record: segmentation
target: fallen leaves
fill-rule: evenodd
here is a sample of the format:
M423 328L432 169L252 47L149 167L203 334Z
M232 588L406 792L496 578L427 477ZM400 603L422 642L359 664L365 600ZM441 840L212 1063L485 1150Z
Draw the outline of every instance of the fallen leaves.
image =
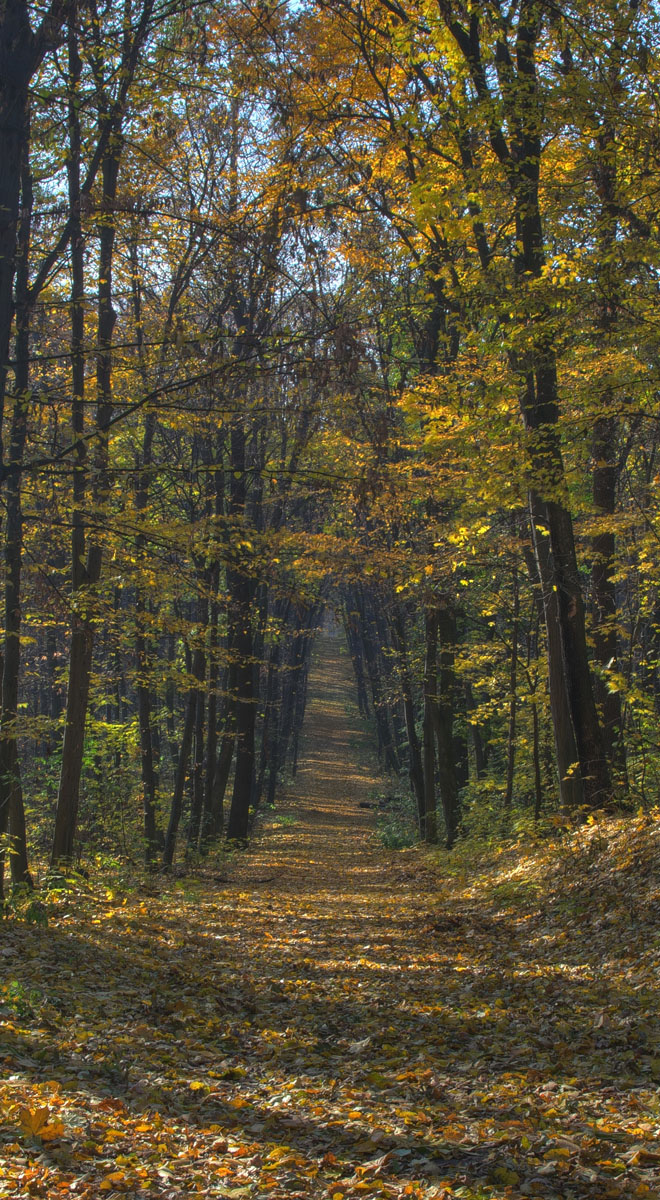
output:
M660 821L610 828L599 888L591 857L581 892L556 847L494 858L460 880L420 865L417 851L393 858L374 843L367 816L344 798L346 721L341 706L298 771L296 839L286 827L271 829L223 883L213 863L205 877L152 882L148 906L140 894L98 887L52 899L48 928L5 923L0 954L0 1197L200 1197L353 1200L357 1197L487 1200L573 1196L574 1200L657 1200L660 1169L660 1032L657 1006L660 954L653 872L615 865L629 859L631 838L659 847ZM422 878L428 914L420 922L418 882ZM565 851L580 870L578 849Z

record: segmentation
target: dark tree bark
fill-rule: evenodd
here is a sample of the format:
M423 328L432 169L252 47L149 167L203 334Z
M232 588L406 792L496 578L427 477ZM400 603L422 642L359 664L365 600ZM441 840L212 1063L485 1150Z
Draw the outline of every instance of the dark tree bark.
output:
M168 825L165 836L163 851L163 865L168 868L172 866L175 852L177 836L183 809L183 801L193 740L197 703L198 689L191 687L188 692L186 703L182 735L180 744ZM193 671L201 669L201 664L194 659Z
M255 743L256 701L254 683L254 658L252 612L253 586L239 548L235 553L234 565L227 573L229 596L229 619L232 653L236 663L236 751L233 793L227 828L227 839L245 841L249 830L250 808L253 801L255 781ZM235 421L231 433L230 516L235 524L237 538L244 518L247 493L245 432L242 421Z
M430 844L437 843L437 823L435 773L435 725L437 710L437 682L438 614L434 609L426 609L424 614L425 630L424 693L423 728L424 823L422 832L425 841Z
M600 669L596 679L596 695L601 715L604 740L610 762L617 773L619 786L626 786L626 763L621 696L618 690L607 686L608 674L617 672L618 652L616 591L612 578L615 566L616 540L611 520L616 512L619 469L617 448L619 420L610 413L615 395L609 386L600 402L604 411L595 419L592 438L592 495L595 512L602 524L592 541L593 561L591 579L592 586L594 658ZM604 348L611 344L619 319L618 279L612 269L612 257L616 247L618 227L617 205L616 136L612 123L607 119L599 131L597 140L596 184L602 203L598 240L601 303L597 318L597 329Z
M535 555L528 551L525 556L537 603L539 615L545 624L549 695L561 807L567 813L578 810L584 800L581 774L578 759L578 753L568 700L562 657L562 649L558 618L558 602L556 592L553 587L550 561L551 553L542 523L541 507L533 492L530 496L530 505L536 512L536 519L532 516L531 528L534 541Z
M349 611L345 605L342 613L346 639L355 675L359 711L361 716L369 717L370 709L366 685L363 655L358 632L355 626L355 619L358 615Z
M220 677L218 624L220 612L218 597L220 570L219 563L215 562L209 570L211 595L209 629L209 652L208 689L206 719L206 741L204 749L202 814L199 827L198 850L202 851L209 839L213 837L213 791L217 757L218 727L218 696Z
M199 845L202 830L204 795L204 757L205 741L204 737L206 697L205 689L200 686L196 692L194 723L194 750L192 768L192 792L190 816L187 841L189 849ZM206 676L206 652L202 649L196 662L196 677L202 684ZM204 597L198 600L198 608L200 612L202 629L206 631L208 620L208 600Z
M84 510L87 494L87 455L84 440L84 270L82 228L80 224L80 187L79 126L73 102L70 109L70 127L72 131L72 153L68 164L70 201L76 225L72 239L72 363L73 385L72 424L79 439L77 464L74 469L74 509L72 539L72 582L76 606L73 614L65 728L59 789L51 860L53 866L72 860L77 824L85 730L91 675L94 640L92 599L101 575L103 551L101 542L92 537L87 545ZM97 503L102 503L108 491L108 428L112 412L112 337L116 316L112 301L113 285L112 275L115 227L111 214L116 197L119 171L119 144L115 143L112 153L103 163L102 222L99 235L99 262L97 324L96 414L97 442L92 465L92 492ZM73 79L80 66L73 35L70 39L71 73Z
M475 758L475 769L477 780L483 779L487 770L488 760L488 748L480 725L471 719L470 714L475 707L475 703L471 685L467 682L465 688L465 696L469 729L472 740Z
M157 789L157 781L153 740L153 720L150 688L148 674L148 647L143 625L146 608L143 590L138 586L135 605L136 625L136 636L135 640L136 652L138 716L140 736L144 850L146 865L152 864L156 856L158 841L158 833L156 821Z
M613 529L604 528L592 538L593 561L592 578L594 657L601 670L596 682L597 697L602 716L604 737L610 760L625 778L625 749L623 737L621 697L619 691L606 686L608 674L617 670L618 654L616 593L612 575L616 551L616 541ZM592 494L596 513L601 518L612 517L616 511L617 480L618 470L616 461L617 423L613 417L602 416L595 420L592 444L593 459Z
M135 612L136 620L135 646L136 656L136 683L140 739L144 846L145 861L148 866L154 862L157 854L158 834L156 819L157 797L157 786L153 740L153 722L149 673L149 657L148 642L145 631L145 618L147 611L147 597L139 579L136 586ZM155 411L149 410L145 417L140 466L135 496L135 505L138 518L145 512L148 502L156 418ZM131 267L131 285L137 354L143 386L147 391L147 378L144 357L144 334L137 240L132 237L129 247ZM143 534L138 534L137 551L144 549L145 542Z
M507 737L507 769L504 802L505 808L509 809L512 804L513 796L516 743L518 644L519 630L520 602L519 582L517 569L513 571L513 614L511 638L509 672L509 707Z
M408 662L407 643L404 617L400 611L395 609L392 619L392 625L399 664L399 673L409 753L409 774L412 793L415 798L420 836L424 837L425 823L425 810L426 802L422 753L416 728L415 707L412 684Z
M358 587L355 592L353 602L360 615L360 628L361 642L372 698L372 706L376 723L379 755L382 759L385 771L397 773L400 768L396 749L396 741L393 733L391 715L383 685L384 671L382 666L381 637L373 616L372 606L368 603L364 588Z
M8 497L5 588L6 642L2 691L2 731L4 743L0 758L0 839L11 824L12 848L12 879L29 884L23 803L16 735L16 717L20 660L20 580L22 541L20 478L26 431L28 341L29 335L28 276L29 216L18 219L21 188L29 179L29 135L28 104L29 84L48 50L59 43L60 32L69 4L56 0L48 8L36 33L31 30L27 0L5 0L0 5L0 483L8 472L15 477ZM17 291L17 376L10 442L9 463L5 463L2 435L14 305L14 281L18 265L19 277ZM0 898L3 894L4 846L0 846ZM20 261L16 263L19 227L21 231ZM29 214L31 207L31 185L26 200Z
M224 824L224 799L229 779L236 744L235 713L233 704L228 710L214 774L211 798L211 819L210 828L211 836L218 837L222 833Z
M24 0L4 0L0 5L0 431L2 426L14 305L13 292L15 271L21 178L28 142L27 110L29 85L48 50L58 44L64 19L72 5L65 0L53 0L46 12L36 33L31 29L28 3ZM4 477L5 467L2 444L0 440L0 476Z
M28 864L25 818L17 736L18 701L21 658L21 579L23 544L23 522L20 468L23 462L26 437L29 396L30 308L28 297L30 234L33 195L29 159L29 138L26 133L22 180L21 216L17 242L16 283L16 309L15 382L8 463L10 471L6 484L5 561L5 630L2 679L0 757L0 835L6 831L8 818L10 837L10 863L12 882L33 886ZM3 849L0 847L0 898L3 890Z
M258 777L255 791L257 808L262 800L266 776L269 768L278 759L278 732L279 718L281 645L279 639L269 653L266 685Z
M434 710L438 760L438 780L446 833L446 845L449 850L453 846L459 831L461 817L454 752L454 719L456 699L455 651L457 640L456 612L448 599L438 605L438 634L440 646L440 663L438 704Z

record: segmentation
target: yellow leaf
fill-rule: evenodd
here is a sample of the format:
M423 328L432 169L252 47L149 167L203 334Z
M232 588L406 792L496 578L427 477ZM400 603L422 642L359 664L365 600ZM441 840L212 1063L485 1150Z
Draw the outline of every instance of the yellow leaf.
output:
M194 1080L189 1083L189 1089L193 1091L203 1090L207 1087L203 1082Z
M39 1135L43 1141L51 1141L59 1138L63 1136L65 1132L65 1128L61 1121L53 1121L45 1125L41 1130Z
M291 1155L291 1149L287 1146L276 1146L273 1150L268 1153L267 1158L270 1161L279 1161Z
M50 1112L49 1107L46 1106L33 1110L26 1108L21 1108L19 1114L20 1123L25 1133L29 1136L39 1136L47 1123Z
M112 1190L118 1185L124 1184L126 1181L126 1176L124 1172L120 1171L115 1171L106 1176L99 1185L99 1190L106 1191Z

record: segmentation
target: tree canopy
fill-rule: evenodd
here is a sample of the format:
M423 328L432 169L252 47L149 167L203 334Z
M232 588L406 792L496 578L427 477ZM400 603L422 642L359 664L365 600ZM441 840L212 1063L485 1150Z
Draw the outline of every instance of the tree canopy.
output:
M171 867L178 846L200 853L218 836L244 842L260 804L274 804L284 772L295 770L311 649L322 611L333 610L346 631L362 712L373 720L383 767L413 801L419 836L451 845L467 831L651 805L657 796L660 627L658 529L658 15L655 3L436 0L321 0L302 3L15 1L0 6L0 365L5 607L0 754L0 834L15 883L30 884L30 855L69 867L89 848L141 847L147 862Z

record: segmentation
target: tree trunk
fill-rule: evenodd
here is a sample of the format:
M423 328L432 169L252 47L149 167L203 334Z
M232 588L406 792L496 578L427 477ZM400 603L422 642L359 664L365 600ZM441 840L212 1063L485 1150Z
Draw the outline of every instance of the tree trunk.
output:
M607 686L608 675L617 670L618 652L616 590L611 577L616 552L615 533L605 528L594 536L592 543L593 560L592 577L594 657L600 668L600 673L596 677L596 692L602 718L604 740L610 760L625 781L625 746L623 737L621 697L619 690ZM614 516L616 509L617 474L616 457L616 419L604 416L596 419L593 435L592 450L594 461L592 484L593 503L599 518Z
M176 843L177 835L183 808L183 799L193 738L197 703L197 689L190 688L187 697L181 741L180 745L168 825L165 837L163 852L163 865L168 868L172 867Z
M33 886L28 864L25 818L17 736L18 701L21 655L21 579L23 544L23 523L20 469L22 465L26 438L29 394L29 339L30 311L28 301L30 232L33 195L30 170L28 136L26 132L23 167L21 216L17 242L15 384L8 464L11 468L6 487L5 578L5 631L3 660L0 753L0 811L5 809L9 819L11 876L14 884ZM0 856L0 897L2 893L3 862ZM0 821L0 833L7 822L3 817Z
M85 610L74 612L64 742L51 862L53 866L72 857L76 831L86 720L94 642L94 624L89 610L93 594L100 579L103 551L100 541L91 538L84 563L86 538L84 511L87 489L86 450L84 442L80 439L73 481L74 507L72 526L72 582L75 602ZM112 269L116 226L110 215L116 198L119 167L119 146L117 142L102 166L103 187L101 207L106 215L99 233L99 254L96 381L97 389L96 427L98 432L93 464L93 498L99 504L103 504L108 490L108 427L112 411L111 358L112 337L116 316L112 303ZM82 231L80 219L80 133L74 87L72 87L69 117L71 152L67 163L71 212L74 229L71 246L72 268L72 423L75 434L82 440L84 432L85 355L84 350L84 265ZM77 45L73 34L69 38L70 72L72 83L79 77L81 68Z
M254 675L252 659L252 637L248 581L243 581L240 597L234 596L237 604L235 633L233 641L238 658L236 673L236 761L232 799L227 829L227 838L231 840L245 840L248 836L250 813L255 781L255 737L256 699L254 693Z
M26 117L30 82L49 44L55 41L64 15L64 4L53 4L37 39L30 26L29 7L26 0L6 0L0 7L0 439L3 419L14 304L13 293L19 220L19 203L22 173L26 159L29 135ZM0 440L0 472L4 478L5 465L2 444Z
M150 688L147 675L148 665L147 641L142 626L142 621L145 611L145 604L142 590L138 584L135 607L137 628L135 642L136 650L138 715L140 738L142 792L143 800L143 828L145 861L148 866L155 860L158 841L156 818L157 790L153 743L153 724Z
M534 695L531 702L533 730L533 756L534 778L534 820L538 821L542 810L543 796L541 776L539 733L538 706Z
M236 665L236 751L233 793L227 828L227 839L244 841L247 837L255 783L255 739L256 707L254 689L252 602L253 589L245 560L245 551L237 550L234 566L228 572L230 642ZM230 438L231 464L230 487L230 515L239 530L244 526L247 491L245 430L239 418L232 427Z
M234 705L230 703L227 709L226 720L214 773L211 800L211 812L210 833L212 837L218 837L222 833L224 822L224 799L229 779L236 743L235 713Z
M144 852L146 865L153 864L156 858L158 841L157 818L157 782L154 758L152 705L148 673L149 662L148 645L143 619L148 607L144 588L138 577L135 602L136 624L135 640L139 729L140 733ZM146 413L135 499L136 516L139 521L147 508L153 452L153 442L156 426L156 413L150 410ZM144 347L144 326L142 316L142 296L140 284L138 245L136 238L131 238L129 245L131 269L131 285L137 354L144 392L148 389ZM138 533L136 550L143 551L145 544L144 534Z
M411 788L416 805L420 836L424 837L426 803L422 754L416 727L414 698L408 665L405 624L402 614L395 610L392 620L392 625L399 662L399 671L409 754L409 773Z
M343 612L343 620L347 644L355 674L359 712L362 717L369 717L369 705L365 677L362 649L354 626L353 615L345 605Z
M608 386L599 405L604 411L595 420L592 439L592 495L596 516L603 524L592 540L593 565L592 574L594 657L600 669L595 682L597 699L601 715L604 740L610 763L617 772L619 786L626 787L626 763L621 696L618 689L608 687L608 675L617 673L618 649L616 592L612 577L615 567L616 541L611 521L616 511L618 473L617 437L619 422L610 412L614 400L613 389ZM597 156L594 166L596 188L603 204L598 227L598 265L600 301L597 327L604 350L616 345L615 334L619 319L620 297L620 277L612 263L616 253L619 219L617 208L617 140L613 120L606 117L595 140ZM616 88L612 86L609 98L614 98ZM618 84L618 80L611 78L612 85Z
M73 861L73 855L79 800L81 768L84 744L84 735L90 683L94 636L93 625L84 615L74 613L72 625L65 726L55 828L51 857L52 866Z
M488 747L486 743L480 726L469 717L475 705L471 684L467 682L465 686L465 698L467 710L467 717L470 734L472 738L475 760L475 769L477 780L484 779L488 763Z
M199 831L198 850L202 851L213 834L213 792L218 753L218 702L219 676L218 649L218 605L214 602L211 607L210 637L209 646L209 676L206 721L206 743L204 753L204 772L202 818Z
M509 688L509 709L507 739L507 770L504 803L506 809L511 809L513 797L516 739L518 647L520 600L518 574L517 569L513 571L513 616L510 655Z
M422 835L426 843L433 844L437 843L437 824L435 778L435 754L434 711L437 707L437 659L438 637L438 613L433 609L427 609L424 614L425 626L424 699L423 730L424 819Z
M447 600L438 607L438 633L440 644L440 682L438 702L434 710L438 760L438 780L445 824L447 849L451 849L456 839L460 824L460 808L457 784L453 734L456 688L454 664L457 635L455 611Z
M379 755L382 759L385 771L397 773L399 769L395 743L392 732L389 709L383 691L380 663L378 634L365 600L364 592L361 588L357 597L361 621L361 637L364 656L372 697L372 706L376 723Z
M199 685L196 691L196 697L194 727L194 747L192 777L192 794L190 816L187 834L188 849L200 845L204 812L204 770L206 693L203 685L206 678L207 662L206 645L209 615L208 584L207 574L198 567L198 585L201 589L196 605L197 610L196 617L197 637L204 640L204 644L199 646L194 657L194 673Z
M542 506L535 493L530 493L531 523L535 554L525 555L539 609L546 631L549 694L561 806L564 812L577 811L584 802L584 797L576 743L567 696L558 613L557 595L553 587L548 538L542 523Z

